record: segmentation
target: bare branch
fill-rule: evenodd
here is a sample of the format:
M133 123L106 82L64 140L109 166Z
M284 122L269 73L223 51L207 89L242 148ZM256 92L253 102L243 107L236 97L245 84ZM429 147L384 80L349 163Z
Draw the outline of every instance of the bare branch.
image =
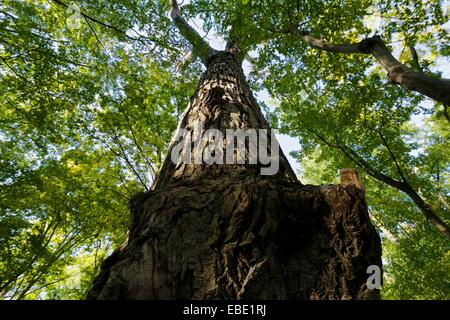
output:
M314 130L307 126L306 126L308 130L327 146L339 150L350 160L359 166L365 169L368 174L377 180L378 180L407 194L411 200L415 203L427 219L431 221L442 235L448 239L450 239L450 228L434 211L408 182L396 180L388 176L377 170L351 148L346 145L341 144L335 131L335 142L333 143L329 141Z
M385 122L381 124L379 129L377 129L367 125L364 126L368 128L368 129L374 131L380 138L383 144L387 150L396 167L397 171L401 178L403 183L407 184L410 182L408 182L404 173L401 167L397 158L391 148L386 138L383 134L381 129L388 120L389 122L389 117Z
M420 93L441 103L445 106L450 106L450 79L431 77L420 71L416 71L399 62L392 54L390 50L380 36L376 36L365 39L357 43L337 44L329 44L324 40L313 37L306 31L300 30L296 24L282 31L285 33L289 33L294 35L299 38L307 44L314 48L334 53L355 54L370 54L376 58L380 64L387 72L388 78L393 84L397 84L409 90Z
M377 130L378 134L391 157L395 164L397 171L402 179L402 180L404 183L408 183L407 179L406 178L394 153L390 147L385 137L381 131L382 130Z
M108 144L104 142L109 148L113 153L124 160L143 186L145 190L148 190L148 187L144 180L141 176L138 171L132 163L128 156L128 155L125 149L120 140L120 138L117 134L113 126L114 125L111 125L107 119L99 114L99 118L104 122L109 129L108 132L111 136L112 139L117 145L121 151L120 153L117 152L111 147Z
M89 21L85 16L84 18L90 29L94 35L97 41L104 50L106 50L106 49L103 44L100 40L96 32L92 26Z
M119 111L123 114L125 118L129 128L134 142L137 149L149 166L149 167L152 172L152 178L153 180L156 173L155 169L153 165L146 155L138 141L131 123L130 119L128 115L119 103L118 109L119 107Z

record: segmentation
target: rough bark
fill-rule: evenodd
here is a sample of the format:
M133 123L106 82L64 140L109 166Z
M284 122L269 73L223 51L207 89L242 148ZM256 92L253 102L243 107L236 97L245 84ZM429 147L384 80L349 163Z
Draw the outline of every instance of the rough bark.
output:
M175 164L170 162L170 151L153 189L134 198L131 203L132 219L127 243L107 258L87 297L91 299L379 299L379 290L368 290L366 269L370 265L381 265L381 249L379 236L370 222L362 191L353 184L330 186L304 186L295 177L284 155L280 153L280 169L277 175L260 176L260 164L229 165ZM269 128L246 82L239 62L231 52L220 52L209 58L206 64L207 69L191 102L187 108L179 127L193 129L200 119L205 124L204 129Z

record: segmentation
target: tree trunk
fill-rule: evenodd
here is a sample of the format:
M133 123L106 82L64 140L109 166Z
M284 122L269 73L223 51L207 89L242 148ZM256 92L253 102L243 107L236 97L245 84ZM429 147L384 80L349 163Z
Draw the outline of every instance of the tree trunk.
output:
M362 191L353 185L319 186L304 186L296 178L284 155L279 156L280 169L275 175L261 175L261 164L188 164L171 161L170 154L176 144L172 143L167 157L151 191L136 196L131 203L132 218L128 242L106 259L88 295L87 299L379 299L379 289L367 289L367 267L372 264L381 267L381 249L379 236L370 222ZM178 128L193 131L201 121L204 130L215 128L223 132L227 129L269 129L246 81L239 62L231 50L215 54L206 63L207 68Z

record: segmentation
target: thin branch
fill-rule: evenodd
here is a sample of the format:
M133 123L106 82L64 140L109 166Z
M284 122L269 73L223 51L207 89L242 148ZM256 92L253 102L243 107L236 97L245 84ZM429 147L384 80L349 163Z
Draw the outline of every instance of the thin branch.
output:
M17 20L18 18L14 16L9 13L2 10L0 10L0 13L5 14L3 15L8 16L14 20Z
M74 276L78 275L87 270L91 267L89 266L84 268L75 274L69 274L61 278L59 278L55 280L48 283L43 284L43 285L36 288L27 292L24 296L30 295L31 294L42 289L54 284L58 283Z
M110 132L113 136L114 141L116 142L120 149L123 155L123 157L122 157L130 167L133 172L136 176L142 185L144 186L145 190L148 190L148 187L141 176L135 168L131 162L128 157L125 149L120 141L120 139L115 131L113 127L105 118L100 115L99 114L100 117L110 129Z
M121 182L123 186L130 196L130 198L133 197L134 193L132 192L131 191L126 185L126 178L122 173L119 167L119 170L117 172L118 177Z
M16 299L19 300L23 299L27 295L29 290L35 285L51 266L54 263L65 253L77 244L76 240L75 242L69 243L76 238L79 234L75 232L73 237L74 238L70 237L72 232L69 232L64 238L57 250L52 254L54 255L50 260L48 264L40 267L37 272L38 272L30 281L26 288L20 291L16 291L13 296L20 292Z
M112 30L130 40L143 42L143 39L148 40L159 45L164 48L170 51L173 51L178 52L179 50L170 46L166 43L165 42L153 37L144 36L140 35L136 32L139 36L139 38L136 38L131 36L127 34L127 32L117 27L107 23L101 21L89 15L84 12L80 11L80 15L84 17L84 18L96 23L104 27ZM66 8L68 8L67 4L59 0L52 0L56 3ZM135 33L134 29L133 30Z
M414 66L419 72L423 72L422 68L420 64L417 52L414 46L410 45L409 48L411 56Z
M106 50L106 49L103 44L100 40L96 32L92 26L89 21L85 16L84 18L90 29L94 35L97 41L104 50Z
M12 60L19 58L20 58L26 54L31 53L29 52L35 51L40 49L39 47L36 47L29 49L24 52L16 54L17 55L11 55L8 57L1 57L3 61Z
M122 193L118 191L113 188L107 186L103 186L101 185L99 186L105 188L122 197L128 202L130 201L130 197L128 197Z
M401 177L403 182L408 184L408 182L400 166L396 156L395 155L387 142L387 141L384 135L382 134L381 130L377 130L378 134L391 157L394 162L398 172Z
M367 125L364 127L368 128L376 133L380 138L383 144L386 148L392 160L393 160L396 167L397 171L401 178L404 183L408 184L408 182L406 178L402 169L401 168L396 156L390 147L386 139L381 130L381 128L389 119L388 117L388 120L384 121L380 126L380 130Z
M33 87L35 87L35 86L31 81L27 79L16 71L4 58L0 56L0 58L13 73L22 80L29 85Z
M21 34L26 34L34 36L48 42L59 43L66 45L70 43L69 41L65 40L57 40L43 36L38 33L27 30L21 30L19 31L7 28L5 28L0 31L5 31L11 33L17 34L17 35L21 36Z
M49 223L42 236L44 239L47 235L49 230L52 229L51 235L49 237L47 241L43 244L39 250L39 251L34 254L29 262L17 272L9 278L7 282L3 284L0 288L0 292L5 290L10 284L18 280L23 274L27 272L27 270L31 268L34 263L38 260L43 252L47 247L52 239L56 231L58 226L59 220L57 220L54 226L52 226L52 222ZM23 283L25 276L23 276L21 282L18 287Z

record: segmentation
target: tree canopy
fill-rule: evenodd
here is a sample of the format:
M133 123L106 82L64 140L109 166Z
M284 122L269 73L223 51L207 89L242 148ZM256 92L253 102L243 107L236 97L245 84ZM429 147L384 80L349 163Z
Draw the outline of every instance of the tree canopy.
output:
M388 299L450 299L450 213L450 111L450 87L448 58L450 54L450 9L445 1L391 0L296 1L270 0L213 1L121 0L113 1L3 0L0 6L0 295L6 299L82 298L105 257L124 241L130 217L128 204L136 193L149 189L164 158L172 133L198 82L208 51L213 49L216 38L238 48L253 89L268 92L272 100L261 101L271 126L299 140L300 149L292 155L302 164L299 179L304 183L325 184L337 183L338 169L351 167L358 169L366 187L366 198L372 219L382 236L385 274L382 295Z

